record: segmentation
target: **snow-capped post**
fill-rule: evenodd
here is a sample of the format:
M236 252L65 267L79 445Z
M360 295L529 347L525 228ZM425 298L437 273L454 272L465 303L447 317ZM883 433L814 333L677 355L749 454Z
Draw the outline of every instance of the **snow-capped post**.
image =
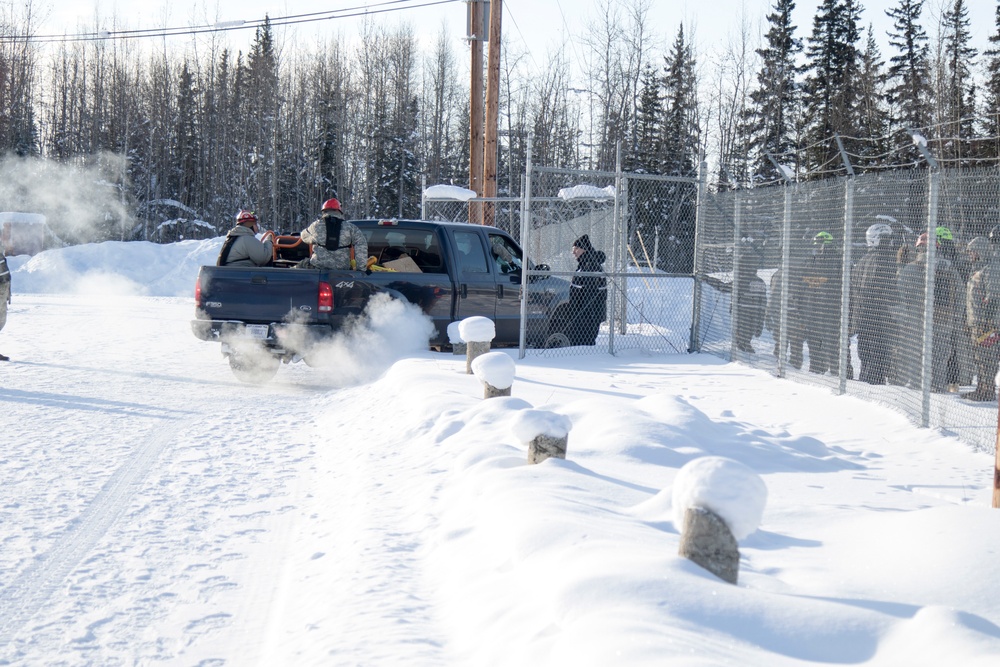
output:
M477 357L490 351L490 342L495 338L495 323L487 317L478 316L462 319L459 325L459 335L466 344L466 374L472 374L472 361Z
M707 456L692 460L680 469L674 482L672 493L673 517L674 523L681 531L679 554L727 582L737 584L739 566L739 552L737 542L755 531L760 523L767 497L767 489L759 475L743 464L725 457Z
M484 398L487 399L495 397L510 396L515 370L515 362L510 356L502 352L490 352L479 356L471 362L474 375L484 384Z
M512 423L512 430L516 437L528 446L528 464L538 464L548 458L558 458L565 459L568 445L568 434L572 426L570 419L563 415L543 410L529 409L518 412L515 416Z
M453 322L448 325L447 331L448 338L451 345L453 354L458 355L466 355L466 345L459 332L459 322Z

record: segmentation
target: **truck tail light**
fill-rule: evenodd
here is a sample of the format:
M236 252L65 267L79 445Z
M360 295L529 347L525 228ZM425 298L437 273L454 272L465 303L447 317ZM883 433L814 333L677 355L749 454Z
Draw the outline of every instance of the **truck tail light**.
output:
M331 284L324 282L319 282L318 301L318 308L319 312L332 312L333 308L333 290Z
M196 281L194 293L195 304L197 308L201 307L202 288L201 287L200 276Z

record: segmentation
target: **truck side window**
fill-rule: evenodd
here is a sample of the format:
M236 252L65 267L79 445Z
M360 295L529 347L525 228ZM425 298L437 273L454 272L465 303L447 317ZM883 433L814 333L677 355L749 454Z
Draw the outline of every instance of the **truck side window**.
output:
M461 271L465 273L489 273L489 267L485 253L477 233L456 231L454 235L457 250L456 259Z
M497 268L497 273L504 274L519 273L521 270L521 262L518 249L511 245L505 237L498 235L490 235L490 239L491 253Z

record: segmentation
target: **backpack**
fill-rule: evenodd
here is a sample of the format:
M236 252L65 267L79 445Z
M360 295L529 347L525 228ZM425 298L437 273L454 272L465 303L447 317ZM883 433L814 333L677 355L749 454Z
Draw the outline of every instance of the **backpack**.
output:
M324 218L326 226L326 237L325 248L331 251L335 251L348 246L343 246L339 245L339 241L342 229L342 219L336 216L329 215Z
M997 323L1000 318L1000 267L992 260L980 271L979 282L982 309L979 319L983 322Z

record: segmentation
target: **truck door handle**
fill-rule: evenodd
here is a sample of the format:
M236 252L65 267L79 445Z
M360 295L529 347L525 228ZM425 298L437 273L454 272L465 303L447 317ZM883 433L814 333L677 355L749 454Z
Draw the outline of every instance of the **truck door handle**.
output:
M504 298L504 289L503 285L497 285L497 298L502 299Z
M467 284L462 284L460 287L460 295L462 299L467 298L468 294Z

